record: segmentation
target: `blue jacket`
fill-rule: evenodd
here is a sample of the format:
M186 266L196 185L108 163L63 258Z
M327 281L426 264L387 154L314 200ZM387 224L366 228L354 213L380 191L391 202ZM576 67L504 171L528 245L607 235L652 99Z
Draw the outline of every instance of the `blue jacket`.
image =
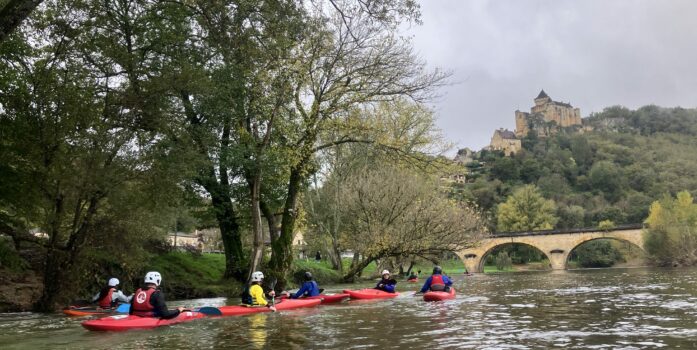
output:
M298 291L298 292L291 296L292 299L296 299L301 297L303 296L307 296L307 297L320 295L320 293L318 285L316 281L305 281L301 287Z
M384 290L382 291L393 293L395 292L396 282L397 284L396 280L392 279L381 279L376 286L375 289Z
M432 276L430 276L425 282L420 292L423 293L428 291L431 285L432 281ZM443 282L444 282L446 286L452 286L453 281L449 279L446 275L442 275Z

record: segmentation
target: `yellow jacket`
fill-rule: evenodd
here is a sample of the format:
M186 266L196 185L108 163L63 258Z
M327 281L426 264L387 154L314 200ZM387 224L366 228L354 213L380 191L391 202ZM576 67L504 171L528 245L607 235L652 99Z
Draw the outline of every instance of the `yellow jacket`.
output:
M260 285L256 284L254 284L250 287L249 292L253 301L253 305L255 305L266 306L268 303L265 297L263 289Z

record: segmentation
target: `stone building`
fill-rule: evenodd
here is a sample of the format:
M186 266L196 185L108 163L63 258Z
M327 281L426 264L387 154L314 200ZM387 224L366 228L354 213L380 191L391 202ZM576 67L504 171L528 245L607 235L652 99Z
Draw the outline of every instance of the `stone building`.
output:
M530 113L515 110L516 127L515 136L521 138L527 135L531 124L537 129L540 136L546 136L551 125L558 127L582 126L581 116L579 108L573 108L572 104L554 101L542 90L534 100L535 106L532 107Z
M490 143L489 150L498 150L503 151L505 155L509 156L514 154L521 150L522 148L521 140L516 138L516 134L509 130L501 128L495 131Z

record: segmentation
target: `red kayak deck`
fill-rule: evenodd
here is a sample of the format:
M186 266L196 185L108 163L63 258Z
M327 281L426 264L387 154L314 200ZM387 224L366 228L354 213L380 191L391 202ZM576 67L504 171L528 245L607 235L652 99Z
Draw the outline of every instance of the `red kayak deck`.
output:
M97 331L125 331L133 329L148 329L180 323L186 322L205 317L205 315L197 312L186 311L181 313L175 318L167 320L151 317L143 317L131 315L121 315L111 316L95 320L91 320L82 322L82 326L88 330Z
M344 290L343 292L350 295L350 299L378 299L393 298L399 295L397 292L393 293L386 292L378 289L368 288L369 289L353 290Z
M313 307L318 305L323 301L320 299L316 299L305 298L301 299L286 299L276 302L275 307L277 311L289 310L298 308ZM268 312L272 311L268 307L262 306L253 307L247 306L223 306L218 308L221 312L223 316L237 316L256 313Z
M409 279L406 281L410 283L414 283L418 282L418 278L416 279Z
M450 292L435 291L431 291L424 293L423 297L424 301L430 302L435 301L442 301L451 299L455 298L456 293L455 288L450 288Z
M307 297L303 297L296 299L291 300L299 300L308 299L308 300L315 299L320 299L322 304L340 302L346 299L350 299L350 295L346 293L339 293L335 294L321 294L317 296ZM287 296L283 295L279 298L282 300L290 300Z
M351 297L348 293L339 293L337 294L321 294L317 296L311 297L307 297L304 299L320 299L322 304L340 302Z

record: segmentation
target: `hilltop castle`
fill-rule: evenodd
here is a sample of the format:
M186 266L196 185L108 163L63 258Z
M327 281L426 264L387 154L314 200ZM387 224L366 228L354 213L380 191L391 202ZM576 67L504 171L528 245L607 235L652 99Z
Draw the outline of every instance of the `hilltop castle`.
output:
M531 126L537 130L540 136L546 136L545 130L547 125L552 124L557 127L569 127L577 125L582 126L581 116L579 108L573 108L572 104L554 101L546 94L543 89L534 100L535 106L531 107L531 112L529 113L516 110L515 115L516 126L515 135L520 138L526 136Z
M562 102L554 101L546 94L543 89L534 100L535 105L531 109L530 113L515 110L515 117L516 126L515 133L505 129L496 129L490 143L489 149L502 151L507 155L513 155L522 149L521 139L526 136L531 129L537 130L537 136L547 136L555 132L560 128L565 128L577 126L581 128L582 122L579 108L574 108L571 104Z

